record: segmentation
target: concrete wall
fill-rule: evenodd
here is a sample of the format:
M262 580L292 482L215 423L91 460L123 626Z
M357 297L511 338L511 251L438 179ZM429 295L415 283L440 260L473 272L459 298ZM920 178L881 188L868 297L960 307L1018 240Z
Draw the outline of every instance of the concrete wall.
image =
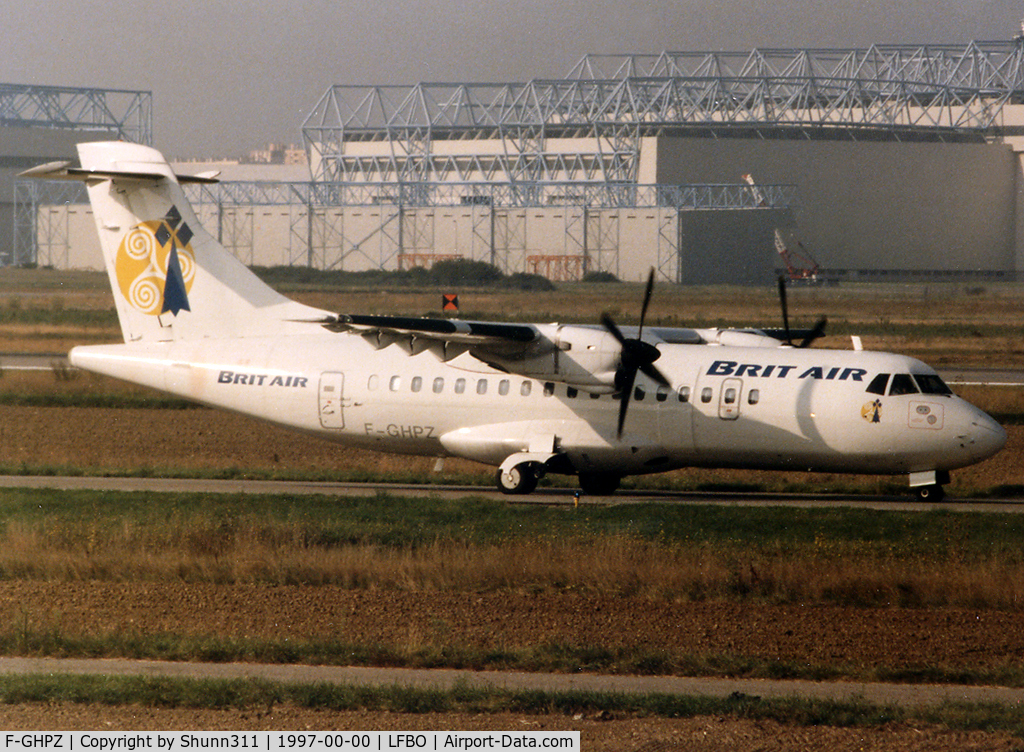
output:
M825 268L845 269L974 270L1012 270L1015 266L1015 216L1017 159L1009 145L1000 144L899 143L677 138L664 138L657 146L658 183L737 182L748 172L760 183L791 183L797 185L799 205L795 213L796 233Z
M779 260L774 248L774 229L792 224L788 212L772 211L727 212L721 211L693 211L680 213L680 265L678 281L685 284L710 284L769 285L774 281Z

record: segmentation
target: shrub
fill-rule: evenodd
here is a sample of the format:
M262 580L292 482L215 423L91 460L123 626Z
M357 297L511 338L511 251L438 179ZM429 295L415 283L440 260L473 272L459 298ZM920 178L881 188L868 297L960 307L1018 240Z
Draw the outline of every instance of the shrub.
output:
M582 281L588 283L616 283L620 281L614 274L604 271L596 271L594 272L589 272L585 274Z

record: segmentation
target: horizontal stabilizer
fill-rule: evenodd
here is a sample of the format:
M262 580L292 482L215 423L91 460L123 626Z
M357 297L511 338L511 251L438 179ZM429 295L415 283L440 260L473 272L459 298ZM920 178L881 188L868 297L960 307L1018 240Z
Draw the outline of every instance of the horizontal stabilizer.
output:
M83 181L112 179L138 181L156 181L172 176L180 184L192 183L213 184L219 182L216 176L220 173L204 173L197 175L166 174L152 171L124 169L125 170L74 168L69 161L56 161L40 165L20 173L19 177L46 180L72 180Z

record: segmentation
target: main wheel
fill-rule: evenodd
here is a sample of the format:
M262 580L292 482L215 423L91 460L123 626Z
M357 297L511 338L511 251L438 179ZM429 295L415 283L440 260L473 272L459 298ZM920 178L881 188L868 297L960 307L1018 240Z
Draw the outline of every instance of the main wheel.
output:
M618 489L621 480L620 476L610 473L581 473L579 476L579 483L583 492L589 495L602 496L612 495Z
M945 495L943 487L937 484L920 486L913 489L914 494L920 501L931 502L941 502Z
M523 495L531 493L536 488L538 481L538 476L531 464L524 462L513 466L506 473L499 469L496 475L497 486L504 494L515 495Z

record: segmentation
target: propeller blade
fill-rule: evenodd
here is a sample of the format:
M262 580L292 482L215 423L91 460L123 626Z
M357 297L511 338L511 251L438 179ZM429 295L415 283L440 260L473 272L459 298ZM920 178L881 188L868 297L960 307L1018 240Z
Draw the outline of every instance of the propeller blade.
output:
M645 319L648 306L652 297L655 274L653 266L650 271L646 285L645 293L641 309L638 332L637 339L641 339Z
M623 382L621 386L620 404L618 418L617 437L621 438L623 431L626 416L631 399L637 372L637 369L633 368L628 370L623 376Z
M798 346L800 348L805 348L812 344L817 339L823 336L827 322L827 317L822 316L816 323L812 329L803 339Z
M603 313L601 317L601 323L613 336L617 340L621 346L625 347L626 339L608 313Z
M640 366L640 369L643 373L654 381L666 387L670 387L671 385L669 381L653 364L648 363Z
M657 347L642 340L643 328L648 307L652 297L655 278L655 269L651 268L647 281L641 309L638 329L636 338L626 338L608 313L602 313L601 323L620 345L619 363L615 376L615 386L620 395L620 402L618 418L618 437L621 438L628 409L638 372L642 372L651 379L666 387L670 386L669 380L652 364L662 355Z
M789 323L788 312L787 294L786 283L784 277L780 275L778 278L778 288L786 343L792 345L792 341Z

